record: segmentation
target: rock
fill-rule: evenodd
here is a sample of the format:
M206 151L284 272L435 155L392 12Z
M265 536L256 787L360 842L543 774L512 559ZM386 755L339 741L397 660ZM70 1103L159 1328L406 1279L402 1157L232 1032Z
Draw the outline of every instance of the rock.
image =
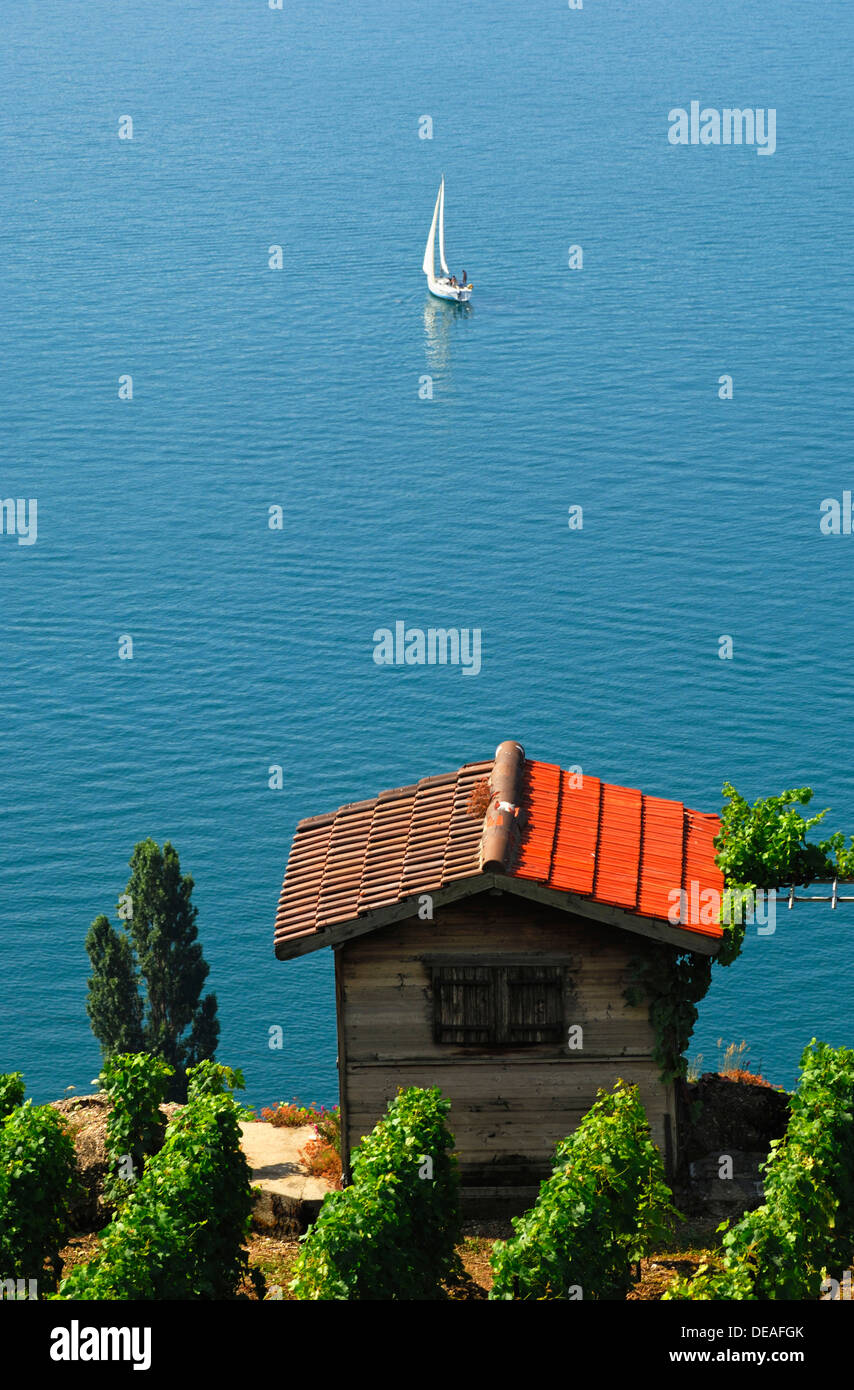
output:
M242 1146L251 1170L251 1181L255 1190L255 1204L253 1212L253 1226L264 1233L302 1234L315 1219L323 1199L333 1186L325 1180L311 1176L304 1163L301 1151L314 1136L314 1127L310 1125L293 1128L276 1127L266 1122L245 1122L241 1125Z
M78 1188L70 1204L72 1225L75 1232L88 1233L98 1231L109 1221L112 1209L103 1202L103 1188L109 1168L106 1146L106 1124L109 1106L106 1096L97 1094L53 1102L52 1106L67 1119L74 1141L79 1181Z
M680 1089L679 1140L680 1167L711 1152L732 1152L733 1148L749 1152L756 1151L767 1155L772 1139L780 1138L785 1132L789 1115L789 1095L769 1085L707 1073L694 1083L683 1083Z
M307 1200L258 1187L255 1191L252 1219L252 1228L260 1233L294 1237L303 1234L314 1220L321 1205L319 1200Z
M767 1160L767 1151L747 1151L731 1148L712 1152L690 1162L686 1181L679 1192L683 1203L706 1216L739 1218L745 1211L753 1209L762 1203L764 1195L760 1166Z
M757 1081L707 1073L694 1083L682 1083L679 1089L679 1170L674 1183L674 1198L679 1209L696 1216L739 1218L745 1211L755 1209L764 1199L760 1165L767 1161L772 1140L783 1137L789 1118L789 1095L784 1091ZM732 1165L722 1165L723 1156L729 1156ZM721 1176L731 1170L732 1176Z
M75 1233L93 1233L101 1230L111 1219L114 1208L103 1200L103 1191L109 1168L106 1144L107 1119L110 1107L106 1094L97 1093L53 1102L51 1106L66 1117L74 1139L79 1184L70 1204L72 1226ZM181 1107L170 1101L160 1106L166 1124Z
M302 1234L316 1217L324 1197L332 1188L332 1184L309 1174L300 1151L315 1136L314 1126L305 1126L298 1129L277 1128L262 1122L241 1124L243 1148L250 1166L255 1194L253 1224L259 1231L291 1235ZM113 1207L104 1201L103 1192L109 1168L106 1144L106 1133L109 1103L104 1092L52 1102L53 1107L66 1117L74 1139L79 1182L71 1207L73 1231L78 1234L99 1232L113 1216ZM160 1106L167 1124L182 1107L173 1101Z

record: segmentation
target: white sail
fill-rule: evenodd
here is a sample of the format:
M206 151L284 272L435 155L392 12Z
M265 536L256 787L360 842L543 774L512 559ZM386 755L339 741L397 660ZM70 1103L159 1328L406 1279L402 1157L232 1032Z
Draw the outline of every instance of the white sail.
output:
M439 238L439 252L441 267L444 274L449 275L449 269L445 259L444 246L444 179L443 177L440 186Z
M439 299L455 301L459 303L468 303L471 298L471 284L461 285L451 276L445 259L444 236L444 175L441 180L433 214L423 260L423 271L427 278L428 289L432 295ZM437 279L435 269L435 243L437 224L439 231L439 251L442 271Z
M435 258L434 251L436 227L443 193L443 185L441 185L438 193L424 255L423 266L423 273L432 279L434 275L434 264Z

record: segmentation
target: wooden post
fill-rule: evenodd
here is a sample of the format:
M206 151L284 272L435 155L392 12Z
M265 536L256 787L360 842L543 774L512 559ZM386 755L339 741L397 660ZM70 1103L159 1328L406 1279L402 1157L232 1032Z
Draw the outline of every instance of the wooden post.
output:
M342 945L333 948L335 967L336 1015L338 1054L337 1061L339 1089L340 1137L342 1172L342 1186L348 1186L351 1180L350 1169L349 1136L349 1118L347 1098L347 1062L345 1008L345 1003L341 955L346 946Z
M666 1175L671 1181L676 1171L676 1158L672 1120L669 1108L664 1113L664 1137L665 1143L664 1164Z

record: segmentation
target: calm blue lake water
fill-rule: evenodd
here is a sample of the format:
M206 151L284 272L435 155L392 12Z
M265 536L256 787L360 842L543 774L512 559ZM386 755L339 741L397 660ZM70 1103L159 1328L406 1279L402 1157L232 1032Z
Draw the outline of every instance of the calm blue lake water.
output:
M0 131L4 308L1 496L38 499L38 542L0 535L3 831L0 837L0 1070L22 1069L37 1100L88 1087L100 1061L85 1013L87 924L115 906L136 840L171 838L196 885L200 932L223 1022L220 1058L245 1069L251 1102L337 1098L332 953L281 964L272 957L272 918L296 820L489 755L502 738L519 738L530 755L714 810L727 777L750 797L810 783L838 826L854 831L851 579L854 537L821 535L819 503L850 488L851 342L847 265L851 212L850 67L854 31L850 4L586 0L580 12L554 0L411 4L243 0L3 0L0 35L6 60ZM851 1044L854 910L799 907L714 980L691 1047L714 1066L719 1040L750 1043L750 1062L787 1084L810 1037ZM395 623L482 629L482 669L375 666L372 633ZM669 144L668 111L699 103L777 110L777 150ZM468 315L428 299L420 261L442 171L450 266L476 286ZM286 1049L269 1051L268 1028L284 1025ZM583 271L568 269L569 245L583 247ZM569 506L583 506L583 531L568 529ZM118 660L119 636L133 637L133 661ZM283 790L267 787L271 764L284 767ZM733 400L718 399L720 375L733 376ZM133 401L118 399L121 375L133 376ZM720 636L733 637L733 660L718 658ZM267 267L274 244L283 247L284 271ZM133 117L133 140L117 138L123 115ZM267 527L273 505L284 508L282 530Z

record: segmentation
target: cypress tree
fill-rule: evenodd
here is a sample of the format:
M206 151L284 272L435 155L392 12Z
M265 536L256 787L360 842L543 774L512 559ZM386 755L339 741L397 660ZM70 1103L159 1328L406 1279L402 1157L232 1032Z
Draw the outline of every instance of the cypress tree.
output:
M193 878L182 874L177 852L168 841L161 849L150 837L136 845L130 861L131 873L124 900L128 903L127 934L113 929L106 917L96 918L85 941L93 968L87 1007L95 1034L106 1058L120 1051L146 1051L165 1059L175 1070L172 1097L182 1099L186 1089L185 1069L215 1055L219 1032L216 998L211 992L202 997L202 989L209 972L197 935L197 910L191 901ZM144 1000L139 989L140 977L145 982Z
M122 1052L139 1052L143 1050L143 1007L139 991L136 964L131 943L124 933L113 928L108 918L103 914L94 919L84 943L94 972L88 982L87 1008L93 1032L100 1043L105 1057Z

